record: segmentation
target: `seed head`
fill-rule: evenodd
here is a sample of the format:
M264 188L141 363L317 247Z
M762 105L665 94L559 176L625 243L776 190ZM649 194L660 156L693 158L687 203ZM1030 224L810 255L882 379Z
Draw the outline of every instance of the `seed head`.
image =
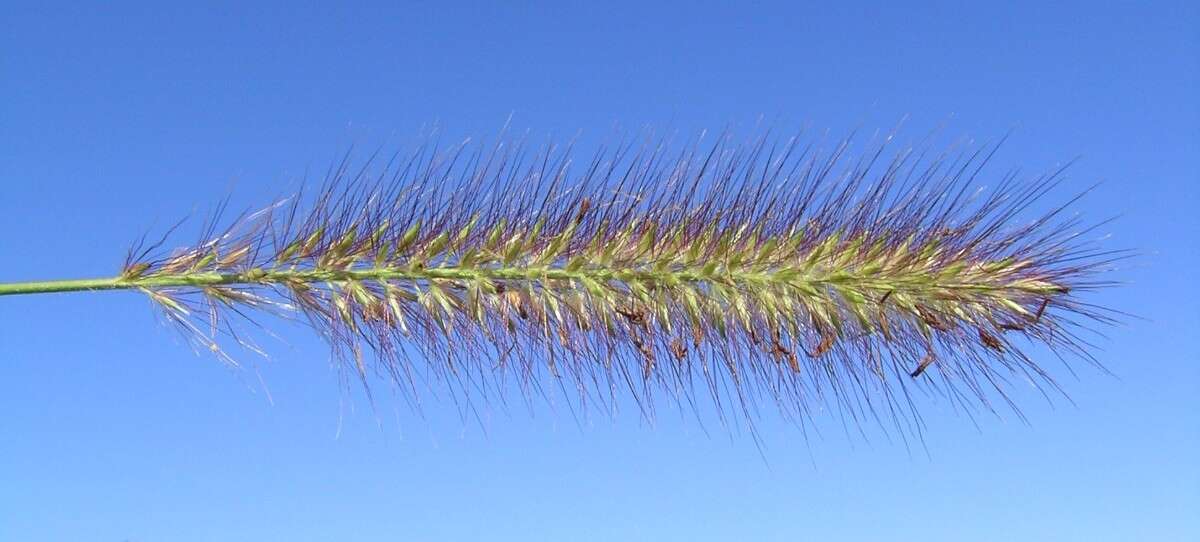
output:
M1077 332L1110 317L1078 296L1103 285L1094 277L1122 254L1100 251L1083 239L1088 229L1056 207L1035 215L1031 208L1059 182L1061 171L1028 180L1007 174L985 189L978 181L993 149L930 157L904 148L885 161L882 147L851 161L846 141L825 153L796 139L739 144L723 139L670 154L667 145L602 151L580 165L569 150L543 149L528 160L524 148L460 146L443 153L424 149L352 168L348 159L331 170L316 191L234 220L223 231L209 225L203 242L156 258L152 249L132 251L123 274L133 280L193 277L197 283L144 288L173 317L212 345L229 328L227 316L297 310L330 342L343 365L365 380L378 373L406 388L417 375L428 375L484 397L500 395L514 378L524 394L561 386L581 404L607 404L620 394L632 395L648 413L657 397L694 405L695 396L709 396L720 412L750 417L764 399L801 420L821 405L841 408L857 420L877 412L908 419L910 387L938 390L960 402L986 406L1014 377L1053 387L1052 377L1022 350L1034 345L1092 360Z

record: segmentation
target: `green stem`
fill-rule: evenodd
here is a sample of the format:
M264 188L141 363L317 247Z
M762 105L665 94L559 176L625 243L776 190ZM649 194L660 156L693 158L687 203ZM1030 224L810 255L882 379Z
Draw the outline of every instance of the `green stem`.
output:
M611 269L596 267L573 269L546 266L518 267L444 267L422 268L386 267L340 270L287 269L279 270L253 269L238 273L201 272L172 274L156 274L133 278L123 277L8 283L0 283L0 296L60 292L214 286L240 284L268 285L287 283L339 282L368 280L405 281L438 279L459 280L572 280L617 281L761 283L805 283L812 288L834 283L852 284L856 287L884 291L909 287L987 291L999 289L996 285L946 282L934 282L923 276L907 276L875 277L842 273L838 278L824 273L804 273L801 277L794 273L785 279L774 270L716 270L707 273L703 269L690 268L663 270L628 268Z
M201 287L213 285L274 282L255 279L255 273L250 272L225 274L215 273L205 273L154 275L137 278L119 277L7 283L0 283L0 296L12 295L64 292L176 287L185 286Z
M273 271L255 270L239 273L191 273L151 275L137 278L120 277L8 283L0 283L0 296L13 295L64 292L176 287L187 286L198 287L235 284L255 284L264 285L294 282L337 282L367 280L490 279L509 280L574 279L589 277L597 280L661 278L662 274L647 271L594 269L573 271L553 267L503 268L473 268L441 267L412 269L396 268L374 268L355 270L291 270ZM685 271L673 273L676 279L684 281L697 281L705 278L693 273Z
M45 293L83 291L93 291L126 288L131 287L121 282L119 277L109 278L79 279L69 280L38 281L7 283L0 283L0 296Z

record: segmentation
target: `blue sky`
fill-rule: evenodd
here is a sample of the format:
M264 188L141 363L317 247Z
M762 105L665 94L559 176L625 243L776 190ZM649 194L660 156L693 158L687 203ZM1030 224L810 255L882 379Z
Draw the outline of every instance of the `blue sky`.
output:
M1193 2L1009 4L1002 8L964 4L698 3L492 6L433 2L420 5L361 4L345 7L229 3L161 10L156 4L91 7L7 5L0 21L0 274L0 280L112 275L136 235L206 208L227 194L247 206L279 193L308 168L321 169L349 146L401 146L434 124L449 138L494 135L510 116L514 127L547 138L583 134L583 141L646 125L685 132L729 126L748 134L762 117L778 128L889 129L907 117L904 134L915 138L940 125L946 134L989 140L1014 131L991 170L1040 172L1078 156L1063 193L1104 183L1076 209L1096 220L1120 214L1107 245L1142 253L1112 276L1128 283L1093 300L1144 317L1107 330L1098 355L1115 377L1081 366L1077 378L1057 369L1075 404L1019 393L1029 423L981 416L977 426L942 402L925 400L926 449L910 449L867 427L868 439L844 437L832 419L823 437L806 439L791 425L767 418L760 425L766 447L664 412L652 427L631 412L578 425L568 414L542 406L494 413L482 424L460 420L452 404L430 402L419 416L385 394L373 411L356 389L340 390L320 341L297 329L261 370L273 402L253 374L232 372L184 347L138 295L118 293L0 298L0 540L263 541L441 539L546 540L1179 540L1200 538L1200 354L1195 280L1200 139L1200 16Z

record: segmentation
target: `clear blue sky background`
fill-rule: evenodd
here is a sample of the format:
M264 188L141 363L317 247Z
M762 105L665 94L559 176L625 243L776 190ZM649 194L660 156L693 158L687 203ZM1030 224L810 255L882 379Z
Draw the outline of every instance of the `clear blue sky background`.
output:
M747 436L705 435L695 423L664 412L651 428L631 412L577 426L569 415L545 407L496 413L482 424L461 421L450 403L428 403L423 419L387 396L373 412L356 390L340 392L319 340L297 329L261 371L275 402L269 404L253 374L236 374L182 346L139 295L118 293L0 299L0 540L268 541L446 539L541 540L1200 540L1200 379L1197 293L1198 71L1200 19L1194 2L1034 3L997 9L961 5L699 4L492 7L433 3L403 7L362 4L347 8L235 3L161 11L151 3L103 8L4 6L0 14L0 280L113 275L131 239L233 193L234 203L252 205L284 190L306 167L321 168L350 145L401 145L435 122L447 136L493 135L511 114L514 127L543 136L605 136L613 127L734 128L748 134L761 114L780 127L889 129L907 114L909 137L943 124L947 134L991 139L1016 129L991 171L1020 167L1033 174L1082 155L1061 195L1104 181L1077 209L1096 219L1122 213L1108 246L1139 249L1144 255L1113 276L1130 284L1093 299L1146 317L1108 331L1099 354L1116 378L1083 367L1077 379L1058 369L1076 405L1020 393L1030 424L984 416L977 427L943 403L924 401L928 452L893 442L868 426L868 439L847 439L830 419L823 437L806 440L790 425L765 418L763 454Z

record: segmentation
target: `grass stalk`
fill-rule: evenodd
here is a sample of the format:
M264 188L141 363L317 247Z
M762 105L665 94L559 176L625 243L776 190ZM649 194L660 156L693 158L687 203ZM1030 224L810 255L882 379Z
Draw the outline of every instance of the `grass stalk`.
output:
M262 314L298 311L334 347L335 358L365 381L372 372L410 389L416 380L459 383L462 396L497 394L514 377L525 394L550 388L576 391L580 402L608 403L622 387L646 410L655 394L693 405L693 394L710 394L721 413L752 417L758 401L776 404L787 415L803 419L816 410L839 409L855 420L891 415L901 427L919 426L909 389L916 382L959 403L992 407L1013 381L1058 387L1049 373L1022 350L1031 344L1090 360L1089 323L1112 324L1111 314L1078 296L1109 284L1092 278L1126 254L1097 248L1084 236L1092 230L1060 206L1029 215L1030 206L1054 188L1062 171L1024 182L1009 174L987 191L974 185L990 152L925 160L909 148L881 167L882 148L851 161L845 142L823 156L792 141L737 146L724 141L669 157L660 146L634 153L596 154L582 174L570 172L571 158L549 149L525 163L523 150L501 146L464 159L465 145L435 156L395 157L379 171L333 168L317 192L243 215L218 230L219 212L194 245L164 250L161 242L134 246L118 277L0 283L0 296L132 289L147 295L198 344L232 362L219 343L231 339L254 351L230 322Z

